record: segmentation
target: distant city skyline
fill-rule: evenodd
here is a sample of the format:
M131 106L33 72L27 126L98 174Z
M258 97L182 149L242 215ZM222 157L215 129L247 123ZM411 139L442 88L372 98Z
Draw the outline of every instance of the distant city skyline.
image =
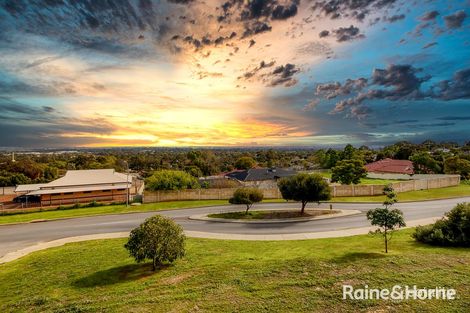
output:
M470 140L470 1L398 1L394 0L348 1L259 0L247 1L230 0L112 1L73 1L59 0L37 1L19 0L1 2L0 10L0 147L37 148L138 146L322 146L367 145L375 147L404 140L418 143L426 140L463 142Z

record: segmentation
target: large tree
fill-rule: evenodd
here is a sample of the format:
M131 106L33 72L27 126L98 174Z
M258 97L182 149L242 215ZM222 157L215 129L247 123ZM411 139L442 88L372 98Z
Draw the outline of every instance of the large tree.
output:
M183 171L165 170L159 170L161 171L156 171L149 177L145 181L147 189L152 191L159 190L172 190L195 189L200 188L200 186L197 179L189 174Z
M247 157L242 157L238 159L235 163L235 167L238 169L247 170L252 168L256 165L256 161L251 157L245 156Z
M344 160L337 162L336 166L331 169L332 173L332 182L337 182L348 185L352 183L356 184L360 183L361 178L365 178L367 176L367 172L365 168L362 160L354 159L350 159L348 160Z
M319 202L331 199L331 190L328 184L320 174L309 174L301 173L290 177L286 177L279 180L278 185L283 198L287 200L301 201L301 213L303 214L306 206L308 202Z

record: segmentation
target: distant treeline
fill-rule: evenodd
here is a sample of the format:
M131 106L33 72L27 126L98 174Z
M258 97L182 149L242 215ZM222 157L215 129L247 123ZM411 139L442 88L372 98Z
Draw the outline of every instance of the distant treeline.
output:
M415 144L407 142L399 142L380 149L371 149L366 146L354 147L348 144L342 149L308 149L304 148L280 149L232 149L226 148L216 149L160 149L156 148L128 149L115 149L52 153L36 153L32 154L20 153L15 154L15 163L9 153L0 154L0 186L10 186L19 184L48 182L59 177L69 170L112 168L122 172L126 171L128 165L131 171L140 173L143 177L147 177L157 170L168 169L185 171L195 177L214 175L236 169L242 169L255 166L262 167L290 167L301 170L329 169L335 166L338 161L349 159L360 159L364 164L386 158L409 160L414 162L416 173L445 173L460 174L464 179L468 179L470 175L470 142L463 145L450 142L439 143L429 140L419 144Z

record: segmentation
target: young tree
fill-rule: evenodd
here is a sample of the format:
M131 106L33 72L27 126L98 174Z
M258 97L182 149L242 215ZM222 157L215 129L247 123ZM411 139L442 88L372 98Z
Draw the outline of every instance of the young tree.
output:
M308 202L316 202L325 201L331 199L331 190L328 184L320 174L309 174L301 173L290 177L286 177L279 180L278 185L283 198L289 200L300 201L302 205L301 208L301 214L304 214L305 207Z
M158 266L166 262L170 263L184 256L185 252L184 244L185 238L182 227L174 222L170 219L159 215L156 215L147 219L139 226L131 231L128 241L124 246L129 252L132 257L139 263L148 259L152 260L153 270L155 271Z
M256 161L251 157L240 157L235 163L235 167L238 169L247 170L252 168L256 165Z
M251 207L254 203L257 203L262 201L264 196L262 191L260 189L256 188L239 188L234 192L233 197L229 199L229 203L234 204L245 204L246 206L246 210L245 214L248 214L248 212Z
M365 169L363 161L356 159L351 159L347 160L338 161L335 167L331 168L332 174L332 182L339 182L342 184L346 184L348 185L352 183L356 184L360 183L361 178L367 177L367 170Z
M152 176L148 177L145 181L147 189L152 191L159 190L172 190L195 189L200 188L198 180L194 177L184 171L164 170L155 171Z
M385 252L388 253L388 244L392 237L393 231L398 228L406 226L403 216L403 212L397 209L390 209L391 206L397 202L396 194L392 186L389 185L384 188L384 194L386 195L386 199L383 203L384 207L370 210L367 213L367 219L370 220L372 225L379 227L376 232L382 234L384 240L385 248Z

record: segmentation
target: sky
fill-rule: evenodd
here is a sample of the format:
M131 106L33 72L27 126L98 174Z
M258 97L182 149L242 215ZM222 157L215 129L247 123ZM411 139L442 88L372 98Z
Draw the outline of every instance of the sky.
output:
M26 0L0 1L0 147L40 148L138 146L338 146L346 144L380 146L399 141L421 142L426 140L466 142L470 140L470 0L439 1L355 0L170 0L99 0Z

